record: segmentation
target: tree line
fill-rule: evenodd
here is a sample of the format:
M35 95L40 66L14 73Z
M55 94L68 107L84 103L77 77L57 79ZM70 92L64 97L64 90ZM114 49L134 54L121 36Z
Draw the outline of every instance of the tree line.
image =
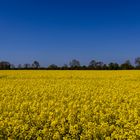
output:
M65 64L62 66L57 66L56 64L52 64L46 67L42 67L38 61L35 61L31 64L28 63L24 64L19 64L18 66L14 66L16 65L10 63L10 62L5 61L1 61L0 64L0 70L31 70L37 69L44 70L127 70L140 69L140 57L137 57L135 60L134 65L129 61L131 60L127 60L121 64L119 64L115 62L110 62L109 64L105 64L105 63L101 61L91 60L88 65L81 65L80 61L76 59L71 60L69 63L70 64Z

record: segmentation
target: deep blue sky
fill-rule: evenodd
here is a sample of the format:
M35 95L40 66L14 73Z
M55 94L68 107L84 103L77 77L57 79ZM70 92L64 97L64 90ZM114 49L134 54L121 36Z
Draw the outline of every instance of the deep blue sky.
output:
M30 63L34 60L38 60L42 65L46 65L54 63L59 65L63 65L64 63L68 63L71 59L75 58L80 60L82 64L87 64L92 59L100 60L106 62L106 63L112 61L122 62L127 59L133 60L135 57L140 56L140 4L139 0L70 0L0 0L0 60L5 60L9 61L15 64L22 63Z

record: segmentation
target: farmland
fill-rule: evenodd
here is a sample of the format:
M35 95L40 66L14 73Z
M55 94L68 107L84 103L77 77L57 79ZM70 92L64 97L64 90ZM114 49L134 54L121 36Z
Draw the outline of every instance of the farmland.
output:
M77 139L86 140L94 139L107 140L129 139L131 140L140 139L140 71L0 71L0 139L7 139L11 140L18 139L34 139L41 140L52 139L57 140L61 139L65 140L72 139L79 140Z

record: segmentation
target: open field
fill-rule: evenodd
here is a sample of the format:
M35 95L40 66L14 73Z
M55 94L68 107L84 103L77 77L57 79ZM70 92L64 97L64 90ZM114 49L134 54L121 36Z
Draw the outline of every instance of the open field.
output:
M140 71L0 71L0 139L35 139L39 140L56 139L56 140L63 139L65 140L70 139L76 139L91 140L89 139L112 140L129 139L131 140L140 139Z

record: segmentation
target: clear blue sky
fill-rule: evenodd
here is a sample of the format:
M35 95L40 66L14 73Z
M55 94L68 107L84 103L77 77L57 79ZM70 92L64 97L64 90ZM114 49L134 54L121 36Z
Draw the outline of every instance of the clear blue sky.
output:
M0 0L0 60L6 60L12 63L17 64L30 63L34 60L38 60L42 65L46 65L54 63L58 65L63 65L64 63L68 63L71 59L75 58L81 61L82 64L87 64L92 59L100 60L106 62L106 63L112 61L122 62L127 59L133 60L135 57L140 56L140 4L139 0L71 0Z

